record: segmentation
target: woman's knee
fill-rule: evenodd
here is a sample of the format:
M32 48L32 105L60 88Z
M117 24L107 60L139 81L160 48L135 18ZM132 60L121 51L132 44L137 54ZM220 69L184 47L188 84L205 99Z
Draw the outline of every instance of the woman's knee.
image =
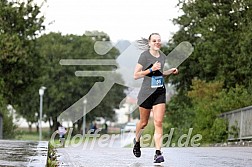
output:
M140 122L141 129L142 129L147 126L148 122L149 121L140 121L139 124Z
M154 120L154 125L158 127L162 127L162 123L164 123L160 120Z

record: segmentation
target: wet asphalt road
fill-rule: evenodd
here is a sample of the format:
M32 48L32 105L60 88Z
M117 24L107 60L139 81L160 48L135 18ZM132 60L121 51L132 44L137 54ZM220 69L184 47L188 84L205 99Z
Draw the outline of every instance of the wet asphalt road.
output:
M68 145L64 148L58 148L57 153L60 166L79 167L145 167L156 166L153 163L153 159L155 148L142 148L142 156L139 158L134 157L132 152L132 148L126 148L119 144L119 140L112 143L108 143L102 142L98 143L97 140L95 143L89 142L78 144ZM252 147L184 147L180 148L174 147L175 148L169 147L171 148L162 148L162 151L165 158L165 162L161 166L170 167L252 167Z

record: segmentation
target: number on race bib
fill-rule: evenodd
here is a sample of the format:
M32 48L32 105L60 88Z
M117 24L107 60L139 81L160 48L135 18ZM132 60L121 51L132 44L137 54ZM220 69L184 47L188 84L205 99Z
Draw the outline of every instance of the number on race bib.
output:
M156 88L164 86L163 85L163 76L152 76L151 83L151 88Z

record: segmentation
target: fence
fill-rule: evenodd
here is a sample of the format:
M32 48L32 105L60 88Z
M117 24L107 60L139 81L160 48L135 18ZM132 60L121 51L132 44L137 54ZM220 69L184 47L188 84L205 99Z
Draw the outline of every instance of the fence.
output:
M243 108L221 114L221 117L227 119L228 123L228 131L231 132L228 136L228 139L229 141L234 140L241 140L252 139L252 106L247 107Z

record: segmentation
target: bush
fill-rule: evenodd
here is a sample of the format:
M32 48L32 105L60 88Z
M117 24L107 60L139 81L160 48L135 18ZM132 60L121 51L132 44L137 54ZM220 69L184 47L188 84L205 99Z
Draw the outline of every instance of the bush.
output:
M47 167L57 167L58 165L58 163L56 157L56 151L54 147L51 143L52 142L49 142L48 149L47 165Z
M213 142L217 143L224 142L226 141L228 136L227 121L223 119L218 118L214 121L211 131L211 135L212 135L211 137Z
M3 118L3 138L6 139L14 139L15 137L15 129L17 128L14 123L13 125L13 120L12 115L10 115L8 111L6 106L8 105L4 102L4 101L0 93L0 113L2 114Z

